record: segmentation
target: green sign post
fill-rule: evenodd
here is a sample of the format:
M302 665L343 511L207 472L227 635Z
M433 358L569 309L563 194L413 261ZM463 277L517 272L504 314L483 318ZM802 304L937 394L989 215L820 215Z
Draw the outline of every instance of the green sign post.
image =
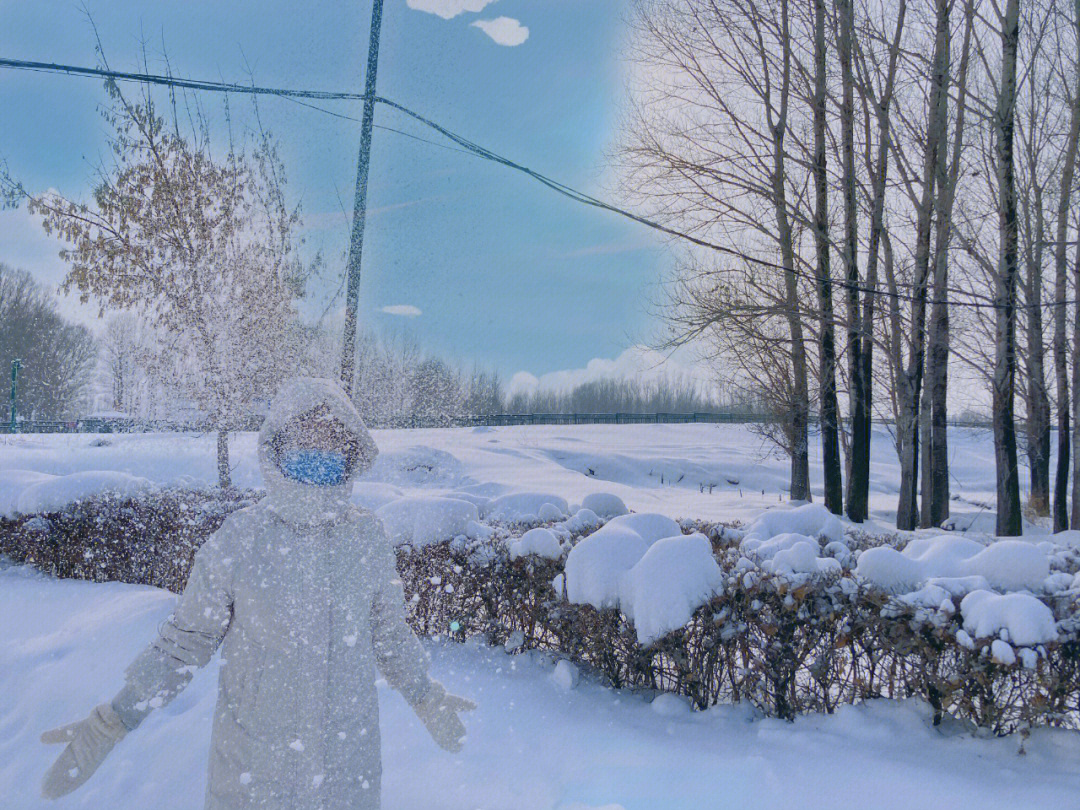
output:
M17 432L17 408L16 404L17 392L17 376L21 366L21 360L13 359L11 366L11 382L10 405L10 432L13 434Z

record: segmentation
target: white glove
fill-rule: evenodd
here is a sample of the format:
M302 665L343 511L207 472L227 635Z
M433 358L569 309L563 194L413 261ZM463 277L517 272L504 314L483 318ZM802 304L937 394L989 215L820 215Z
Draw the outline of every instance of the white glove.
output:
M102 704L94 709L86 719L44 732L41 736L41 741L46 744L56 744L67 743L67 746L46 774L42 784L42 795L49 799L56 799L76 789L89 779L112 749L128 731L110 704Z
M454 754L462 749L462 739L467 731L456 713L475 709L476 705L471 701L461 697L447 693L440 683L433 682L423 700L414 707L414 711L424 724L434 741L442 748Z

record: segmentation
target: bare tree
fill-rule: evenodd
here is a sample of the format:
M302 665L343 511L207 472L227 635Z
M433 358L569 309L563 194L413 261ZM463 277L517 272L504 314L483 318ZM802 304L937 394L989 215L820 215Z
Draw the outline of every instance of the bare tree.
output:
M1065 39L1072 38L1072 59L1062 58L1060 76L1061 96L1068 110L1069 123L1062 163L1056 210L1054 257L1053 355L1056 387L1057 435L1057 463L1054 482L1053 527L1055 533L1069 528L1068 487L1071 443L1070 438L1070 402L1068 344L1066 333L1067 309L1067 243L1070 205L1073 195L1078 146L1080 142L1080 0L1074 0L1071 30ZM1074 513L1072 525L1076 528L1080 523ZM1057 52L1065 57L1064 47Z
M839 439L839 410L837 399L835 332L830 260L828 207L829 185L826 151L827 109L827 74L826 15L825 0L813 0L814 61L813 92L813 179L815 191L814 222L817 285L820 329L819 363L820 367L820 388L819 399L825 507L839 515L843 510L843 491Z
M1018 267L1018 231L1014 155L1014 145L1019 19L1019 0L1006 0L1004 11L999 14L1001 49L1001 64L994 121L996 144L995 165L999 199L999 230L1000 250L994 295L996 309L995 332L995 362L993 380L993 415L997 495L997 518L996 531L998 535L1013 536L1022 534L1014 411L1016 362L1015 324L1016 316L1016 291Z
M269 138L258 139L250 152L232 145L221 158L213 154L205 118L189 137L182 136L176 112L170 125L158 112L148 90L138 102L130 102L112 82L106 85L112 104L103 111L110 127L115 166L102 168L92 204L77 203L53 193L29 198L30 210L43 216L44 228L72 245L60 255L71 265L64 287L79 289L84 301L93 295L104 308L139 308L170 336L171 348L189 367L180 380L210 419L218 434L218 473L221 487L231 486L227 433L238 425L257 399L268 397L295 363L294 300L302 292L303 278L292 235L299 215L283 203L283 170Z
M803 65L813 58L809 51L793 52L807 30L808 15L793 17L795 6L786 0L638 0L634 15L636 84L620 150L626 195L669 224L739 246L747 261L719 261L713 256L685 255L672 288L673 343L707 336L747 380L773 379L778 413L786 415L778 435L791 458L790 495L795 500L809 500L810 369L813 332L821 327L820 312L806 301L817 273L796 244L812 230L813 217L805 195L810 181L808 151L791 135L809 124L811 115ZM748 338L740 347L727 338L735 333Z

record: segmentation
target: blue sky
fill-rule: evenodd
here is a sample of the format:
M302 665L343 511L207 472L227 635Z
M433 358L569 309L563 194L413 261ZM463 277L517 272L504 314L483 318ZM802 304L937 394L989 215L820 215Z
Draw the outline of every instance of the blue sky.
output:
M655 332L648 305L671 260L663 244L640 226L571 202L503 167L379 129L375 133L361 297L361 319L384 330L405 324L429 351L495 368L508 377L521 369L537 374L584 366L592 358L612 358ZM378 91L492 149L590 193L611 198L614 179L605 167L617 130L626 69L620 58L626 3L607 0L408 0L448 14L457 7L478 8L449 18L407 6L407 0L386 0ZM175 74L207 79L248 80L248 65L259 85L362 90L371 2L228 2L86 0L113 68L136 69L144 40L153 66L160 68L163 41ZM107 132L95 108L103 99L101 83L93 80L0 71L0 155L26 187L86 197ZM283 100L262 100L263 118L277 134L290 177L290 194L303 200L310 246L322 249L330 277L314 296L327 296L343 268L359 140L359 125ZM95 61L93 35L80 3L0 0L0 55L91 66ZM54 250L25 214L0 214L0 260L22 265L52 284L64 273ZM474 23L502 17L519 21L529 35L517 46L501 45ZM433 137L383 106L375 122ZM380 311L392 305L409 305L423 313L410 318ZM326 102L336 111L359 118L359 103ZM499 28L523 36L510 22L501 22Z

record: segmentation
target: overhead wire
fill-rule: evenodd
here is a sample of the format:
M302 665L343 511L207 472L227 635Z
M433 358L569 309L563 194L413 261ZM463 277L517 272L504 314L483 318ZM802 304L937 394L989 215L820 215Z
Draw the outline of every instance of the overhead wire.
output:
M559 194L579 203L615 214L669 236L756 266L791 274L818 284L826 281L840 289L911 302L922 300L929 304L935 301L928 288L922 293L906 293L839 278L824 278L814 273L782 265L677 229L614 205L576 189L482 146L415 111L386 97L376 96L375 101L429 128L456 145L456 149L383 124L376 127L429 144L482 158L519 172ZM359 119L308 103L305 99L346 101L364 101L366 94L344 91L331 91L267 87L249 84L179 78L175 76L122 71L0 57L0 69L11 69L184 88L198 91L277 96L325 114L352 121ZM1078 300L1002 304L995 302L947 299L943 302L949 306L979 309L1002 309L1010 306L1015 310L1077 304ZM912 289L917 288L914 284L894 285Z

